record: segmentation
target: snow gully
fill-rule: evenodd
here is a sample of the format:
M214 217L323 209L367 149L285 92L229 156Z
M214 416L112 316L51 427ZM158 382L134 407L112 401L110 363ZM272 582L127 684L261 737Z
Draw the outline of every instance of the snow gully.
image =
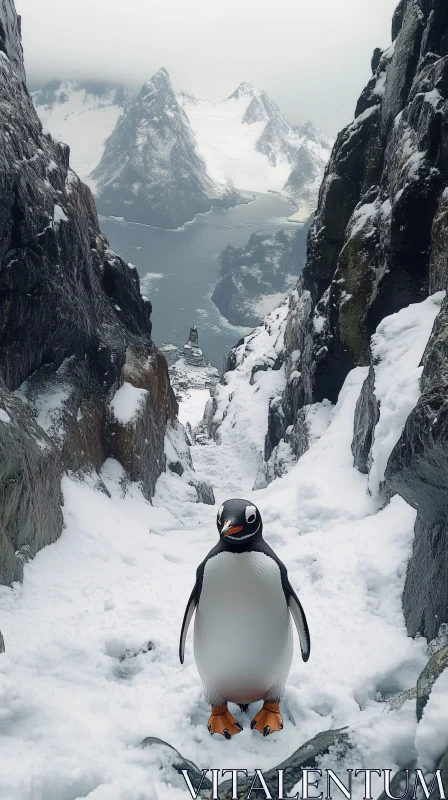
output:
M197 788L194 787L188 769L179 770L183 777L191 797L195 800L199 797L207 773L211 773L211 800L220 800L218 779L230 774L232 779L232 800L251 800L252 796L266 800L333 800L332 791L334 787L348 800L352 800L353 778L360 776L364 784L363 800L373 800L372 776L376 775L382 778L381 785L386 796L391 800L415 800L421 796L420 788L427 800L447 800L448 778L442 779L442 769L425 776L420 769L413 770L409 769L403 770L402 783L406 782L406 786L401 795L397 796L391 793L392 769L346 769L345 782L331 769L312 769L304 768L300 770L301 780L301 791L291 796L285 795L284 778L285 769L277 769L276 793L272 794L273 788L272 773L269 777L269 786L262 770L255 768L250 788L246 780L244 790L239 790L238 783L239 776L249 777L248 769L218 769L211 768L202 770L202 776ZM319 790L319 783L325 773L326 779L326 794ZM362 782L355 793L358 798ZM207 796L210 797L210 789L207 787ZM416 775L413 783L411 775ZM377 788L373 794L377 794Z

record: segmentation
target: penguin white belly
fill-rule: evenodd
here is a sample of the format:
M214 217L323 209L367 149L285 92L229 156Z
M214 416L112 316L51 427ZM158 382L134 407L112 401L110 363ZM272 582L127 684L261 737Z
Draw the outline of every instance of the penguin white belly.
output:
M224 700L239 703L247 703L269 698L273 693L281 697L291 665L293 650L293 641L290 614L282 587L280 569L274 560L265 554L257 552L234 553L226 551L211 558L205 565L200 599L196 612L194 635L194 650L197 667L203 683L207 699L212 705Z

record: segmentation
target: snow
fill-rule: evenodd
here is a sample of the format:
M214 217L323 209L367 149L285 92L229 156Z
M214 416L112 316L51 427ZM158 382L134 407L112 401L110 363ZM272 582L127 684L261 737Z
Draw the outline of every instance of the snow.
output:
M123 386L116 392L110 404L110 408L116 420L122 425L126 425L132 422L141 410L148 395L148 391L144 389L134 387L129 382L124 382Z
M300 209L290 216L288 217L288 221L297 223L302 224L306 222L313 210L308 204L302 203Z
M268 399L278 394L285 380L283 369L272 369L282 348L288 304L284 302L236 351L237 366L215 390L217 438L202 440L190 448L195 468L214 485L216 506L197 504L194 490L176 474L162 473L151 504L133 483L123 492L123 469L110 459L100 472L110 496L97 488L97 480L68 475L62 481L65 528L58 542L42 550L25 567L24 585L0 586L1 626L7 649L0 657L0 796L6 800L149 800L188 797L162 748L140 749L144 737L159 736L201 767L267 769L277 765L318 732L348 725L353 749L341 759L342 769L380 766L394 771L414 758L416 748L428 767L448 740L442 714L448 692L448 673L437 680L416 736L415 700L386 713L376 697L412 687L427 660L425 640L408 638L400 605L406 568L412 547L415 512L398 496L382 509L367 492L368 478L354 469L351 450L354 410L368 369L356 368L347 377L336 406L317 404L312 411L315 441L293 468L262 491L252 491L266 428ZM311 661L302 663L297 645L283 704L284 730L265 739L248 727L251 717L232 707L245 730L230 742L207 734L208 711L193 658L191 631L187 638L185 666L178 662L178 640L184 609L194 582L196 567L217 540L215 512L224 499L244 495L261 509L266 538L286 565L307 614L312 640ZM375 341L378 363L377 384L384 405L390 380L396 406L408 407L408 394L398 392L396 376L413 370L441 298L441 293L382 322ZM113 407L126 418L138 405L136 390L126 385L114 396ZM197 396L183 415L197 420L199 400ZM362 783L356 785L352 800L363 797ZM272 368L253 373L253 368L263 362ZM374 781L374 797L382 790Z
M67 143L70 147L70 165L84 181L100 161L104 151L105 141L114 129L124 108L115 104L115 93L112 89L108 95L99 97L88 92L74 81L63 81L57 95L64 94L69 98L66 102L57 101L52 106L37 105L36 109L42 123L54 139ZM33 99L38 94L34 92Z
M350 223L350 238L354 238L359 233L367 226L372 225L378 213L378 205L376 201L372 203L366 203L357 207L353 213Z
M11 422L11 419L9 415L4 409L0 409L0 422L7 424Z
M318 315L314 315L312 320L314 329L317 334L321 334L325 325L326 321L327 321L325 317L317 314Z
M427 704L423 712L423 716L415 737L415 744L420 764L430 771L434 769L438 761L448 748L448 732L447 719L448 697L448 670L445 670L437 679L434 684Z
M56 204L54 207L54 224L57 225L61 222L67 222L69 221L67 216L64 211L60 205Z
M256 299L252 304L252 307L256 315L263 317L272 312L285 298L285 292L268 294Z
M285 160L276 166L270 165L266 157L255 149L256 144L264 129L266 122L257 122L249 125L242 122L251 98L243 95L239 99L231 98L221 102L215 101L197 100L193 103L188 103L183 97L179 98L195 134L201 156L205 161L209 175L217 183L226 183L230 178L237 189L264 192L271 190L281 191L289 176L291 169L290 164Z
M414 408L420 396L420 388L419 383L423 368L419 366L435 320L445 295L444 291L436 293L421 303L413 304L382 321L372 339L372 355L375 373L375 394L380 404L380 418L376 427L372 451L373 462L369 478L369 490L375 495L379 494L389 456L399 439L410 411Z
M63 382L57 382L46 391L36 395L34 391L30 386L27 380L14 392L22 401L32 409L35 414L37 424L48 434L58 442L63 432L63 422L61 416L61 411L69 398L71 393L71 389L70 385Z
M241 84L233 95L222 101L211 101L199 99L182 93L177 99L187 115L197 140L199 152L205 162L208 174L217 185L231 182L238 190L264 193L270 191L285 193L300 206L292 221L305 222L317 205L317 195L325 165L329 158L333 141L308 123L311 133L304 125L304 133L294 130L275 104L270 101L264 93L248 84ZM300 187L291 187L286 185L294 165L293 151L297 156L302 146L307 150L315 165L315 174ZM273 124L273 129L268 135L267 145L271 154L270 158L261 151L259 146L268 123ZM251 113L254 102L258 103L252 118ZM316 140L311 139L312 132Z

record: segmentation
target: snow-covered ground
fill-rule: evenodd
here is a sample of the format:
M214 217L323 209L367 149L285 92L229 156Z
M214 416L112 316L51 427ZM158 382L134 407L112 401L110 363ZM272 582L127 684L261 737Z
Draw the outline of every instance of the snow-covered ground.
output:
M336 408L324 410L329 424L322 425L310 449L288 473L261 491L252 491L258 468L256 453L269 397L280 388L282 370L254 372L252 386L246 384L261 342L274 355L286 308L280 307L276 330L273 317L248 341L246 356L220 389L218 408L227 392L228 412L220 429L220 444L212 439L192 447L193 462L215 487L216 507L195 503L195 492L176 474L162 474L153 503L146 502L136 484L124 493L121 466L109 459L100 473L111 497L90 481L68 476L63 480L65 530L58 542L43 550L26 566L23 586L0 587L0 627L5 637L6 653L0 656L0 797L4 800L149 800L190 796L178 787L168 786L159 752L137 746L147 736L161 737L200 767L266 769L277 765L318 732L350 725L353 749L339 768L378 767L394 769L411 761L416 747L429 770L446 745L446 728L439 709L448 692L446 677L438 679L427 707L416 739L415 701L407 701L396 711L379 702L379 697L412 687L427 658L425 640L407 637L401 607L401 594L412 543L415 512L398 496L378 512L378 501L367 493L367 478L352 467L351 445L354 411L367 370L359 367L348 375ZM194 582L196 567L217 540L216 511L223 500L232 496L252 498L263 514L265 537L288 566L290 579L305 607L312 638L311 661L303 665L297 645L283 704L284 730L265 739L248 727L251 717L231 707L245 730L230 741L207 734L208 711L194 661L190 632L183 668L178 662L178 639L184 609ZM416 324L414 339L397 323L393 338L383 337L380 358L387 362L389 346L394 348L398 368L422 347L429 327ZM199 395L183 415L197 421ZM426 303L411 307L414 320L429 312ZM400 382L396 383L394 402L401 404ZM335 757L326 759L324 767L335 767ZM400 321L396 314L382 330ZM440 735L432 740L430 721ZM374 797L382 790L374 780ZM362 784L354 797L363 797Z

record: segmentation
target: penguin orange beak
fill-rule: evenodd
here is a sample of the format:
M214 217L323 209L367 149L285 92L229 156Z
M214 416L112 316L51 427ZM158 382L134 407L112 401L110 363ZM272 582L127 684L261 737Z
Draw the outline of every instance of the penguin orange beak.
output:
M231 521L227 521L224 525L222 529L221 533L224 537L232 535L237 533L243 530L243 526L236 526L228 527L231 525Z

